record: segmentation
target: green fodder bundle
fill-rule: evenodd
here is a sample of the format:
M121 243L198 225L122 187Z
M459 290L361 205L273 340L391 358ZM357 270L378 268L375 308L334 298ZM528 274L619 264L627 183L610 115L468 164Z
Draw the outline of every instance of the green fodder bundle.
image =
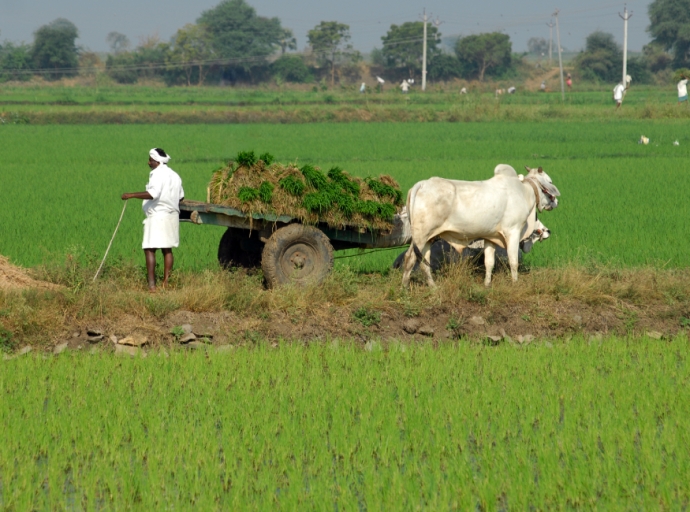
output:
M300 168L293 164L274 163L271 155L266 153L256 157L253 151L239 153L235 161L215 171L209 185L210 199L212 203L228 206L249 214L270 214L291 216L309 224L322 222L334 227L355 226L363 228L383 230L390 228L394 216L403 204L401 187L392 177L385 175L375 178L362 179L351 176L339 167L333 167L325 174L317 167L305 165Z

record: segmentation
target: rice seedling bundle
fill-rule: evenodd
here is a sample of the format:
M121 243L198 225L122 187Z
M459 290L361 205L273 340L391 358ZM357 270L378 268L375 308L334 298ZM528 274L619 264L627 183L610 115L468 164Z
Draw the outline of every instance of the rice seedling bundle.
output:
M236 159L225 167L215 171L210 183L210 199L212 203L231 207L248 214L267 214L288 215L309 224L325 223L333 227L353 226L371 229L389 229L394 215L403 204L403 196L399 184L390 176L382 175L378 178L360 178L351 176L339 167L333 167L326 173L310 165L299 167L293 164L274 163L272 155L265 153L257 157L253 151L238 153Z

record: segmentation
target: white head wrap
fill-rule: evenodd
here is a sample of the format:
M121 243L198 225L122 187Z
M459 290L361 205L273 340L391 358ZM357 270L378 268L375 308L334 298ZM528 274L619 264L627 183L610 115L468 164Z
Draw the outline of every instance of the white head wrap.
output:
M149 155L152 159L162 164L167 164L171 158L169 154L165 154L168 156L163 157L159 155L159 154L156 150L156 148L154 148L150 150Z

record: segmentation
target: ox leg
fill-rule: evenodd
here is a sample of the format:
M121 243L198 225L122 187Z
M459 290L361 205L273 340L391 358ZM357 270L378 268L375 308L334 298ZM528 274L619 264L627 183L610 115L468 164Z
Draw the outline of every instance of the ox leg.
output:
M409 282L411 273L413 269L417 259L412 245L410 247L406 253L404 258L402 267L403 269L403 274L402 283L403 287L409 287Z
M511 277L513 282L517 282L518 278L519 252L519 244L520 238L519 234L508 238L506 247L508 256L509 264L511 271Z
M494 268L495 264L495 254L496 246L492 243L485 240L484 243L484 262L486 271L485 275L485 279L484 283L486 287L490 287L492 276L492 272Z
M420 262L420 267L422 268L426 278L428 286L435 287L435 283L432 276L431 265L431 243L426 242L421 250L422 256L422 260L424 260Z

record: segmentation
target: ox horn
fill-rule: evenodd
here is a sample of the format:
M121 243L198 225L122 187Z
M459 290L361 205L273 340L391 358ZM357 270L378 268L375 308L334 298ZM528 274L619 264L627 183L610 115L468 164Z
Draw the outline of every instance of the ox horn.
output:
M529 172L532 170L527 166L525 166L525 169Z

